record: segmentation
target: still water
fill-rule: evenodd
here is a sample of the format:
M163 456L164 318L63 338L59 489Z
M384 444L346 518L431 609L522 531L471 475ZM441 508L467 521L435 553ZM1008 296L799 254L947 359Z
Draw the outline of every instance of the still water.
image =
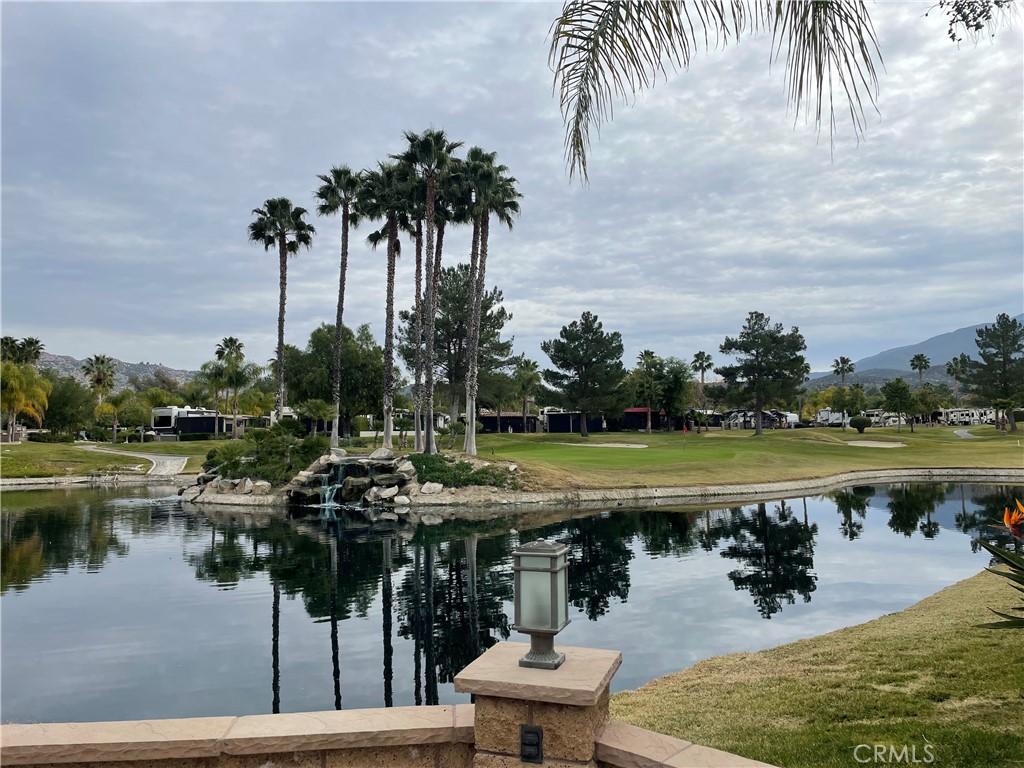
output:
M983 568L990 561L972 539L1006 540L988 525L1022 488L944 484L852 487L823 496L692 512L664 508L586 513L528 513L525 517L402 530L373 527L355 516L336 525L311 516L276 520L258 512L220 516L183 509L172 489L94 490L11 492L3 493L0 655L4 722L84 721L266 713L468 701L453 690L452 676L488 647L501 639L526 640L510 632L512 588L511 553L518 543L544 536L570 546L570 623L556 643L622 650L625 658L612 689L632 688L716 654L754 650L858 623L902 608Z

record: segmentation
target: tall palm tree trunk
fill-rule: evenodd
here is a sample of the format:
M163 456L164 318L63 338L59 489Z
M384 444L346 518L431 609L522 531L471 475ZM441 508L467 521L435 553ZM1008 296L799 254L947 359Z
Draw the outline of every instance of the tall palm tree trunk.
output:
M395 271L398 242L397 212L388 212L387 275L384 361L384 396L383 400L384 430L382 446L388 450L392 449L394 385L394 352L393 345Z
M414 366L414 450L420 453L423 449L423 426L422 421L423 397L424 350L423 327L422 275L423 244L422 219L416 221L415 283L414 320L415 355Z
M424 411L425 429L423 452L428 454L437 453L434 431L434 413L433 409L434 389L434 319L436 311L436 288L433 277L434 272L435 200L436 179L434 173L427 173L426 178L426 204L425 208L426 230L425 250L426 254L425 269L426 287L424 291L425 323Z
M286 299L287 283L287 250L286 235L282 233L278 236L279 252L279 303L277 337L277 353L275 407L275 417L278 422L283 418L284 397L284 334Z
M476 454L475 428L476 422L475 396L472 391L469 370L473 365L475 359L472 354L473 324L474 309L476 304L477 278L479 266L480 232L480 216L473 216L473 229L472 233L468 299L469 309L469 320L467 348L467 372L465 385L466 389L466 428L463 451L471 456Z
M280 674L279 651L280 625L280 588L275 580L273 586L272 617L272 710L274 714L280 713Z
M350 218L349 203L345 200L342 206L342 226L339 288L336 316L334 344L334 357L332 369L332 402L333 406L332 429L330 444L332 448L338 448L340 428L341 372L341 356L343 319L347 272L349 229Z
M332 576L330 592L331 645L332 649L332 673L334 693L334 704L336 710L342 710L342 701L340 681L340 662L338 624L338 581L339 577L338 560L338 542L336 536L332 535L330 541L330 559Z
M485 290L486 266L488 247L489 223L489 212L485 210L480 214L479 231L479 251L475 285L472 289L471 315L469 331L467 384L467 413L466 454L477 456L476 435L476 402L478 390L479 350L480 329L483 297Z

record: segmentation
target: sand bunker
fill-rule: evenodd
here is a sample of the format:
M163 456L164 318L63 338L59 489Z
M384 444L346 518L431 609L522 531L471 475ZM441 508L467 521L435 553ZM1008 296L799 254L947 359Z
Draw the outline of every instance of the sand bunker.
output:
M648 446L643 444L623 443L562 443L557 443L557 444L570 446L583 447L608 448L625 448L632 449L647 448Z
M906 447L906 444L901 442L887 442L865 440L861 441L849 441L848 445L860 447L885 448L899 448Z

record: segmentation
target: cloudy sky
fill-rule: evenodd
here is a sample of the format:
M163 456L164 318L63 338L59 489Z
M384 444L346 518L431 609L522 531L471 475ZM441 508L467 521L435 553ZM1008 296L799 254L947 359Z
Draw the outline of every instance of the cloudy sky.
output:
M5 335L40 337L50 352L80 357L97 354L197 369L224 335L239 336L254 359L269 360L276 341L277 258L246 241L250 212L270 197L285 196L310 209L317 175L340 163L361 169L402 150L402 131L444 128L450 137L497 152L520 182L523 213L512 232L493 230L488 280L503 289L516 349L548 365L538 345L587 309L623 336L629 366L642 348L687 359L702 348L714 354L753 309L804 332L812 369L824 369L835 356L860 357L1024 309L1024 251L1022 181L1024 51L1020 26L977 44L954 45L927 1L869 5L885 63L877 105L860 144L841 121L832 156L828 139L787 111L781 67L768 71L769 40L751 40L704 56L616 114L594 142L589 187L569 180L562 160L563 127L547 61L549 27L560 6L544 3L3 3L2 8L2 330ZM340 222L313 217L318 240L290 264L286 338L301 347L314 327L334 319ZM384 256L367 248L357 233L351 258L346 322L383 334ZM468 259L468 233L455 231L446 239L446 262ZM412 263L400 263L398 307L412 304Z

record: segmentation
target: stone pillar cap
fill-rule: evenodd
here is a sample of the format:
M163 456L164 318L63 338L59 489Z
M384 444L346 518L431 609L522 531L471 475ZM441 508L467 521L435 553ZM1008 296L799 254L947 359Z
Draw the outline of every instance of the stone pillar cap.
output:
M566 655L564 663L557 670L549 670L519 667L519 659L531 649L528 643L502 642L492 647L456 675L454 682L455 691L487 696L580 706L595 706L604 690L621 664L621 652L590 648L558 646L558 650Z

